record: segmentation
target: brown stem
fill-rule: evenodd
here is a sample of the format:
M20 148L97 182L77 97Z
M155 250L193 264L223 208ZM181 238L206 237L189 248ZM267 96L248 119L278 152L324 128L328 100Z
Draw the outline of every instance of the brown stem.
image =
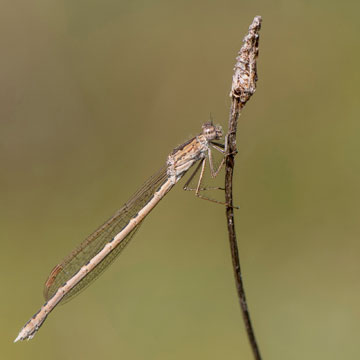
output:
M242 109L255 91L257 78L256 64L256 60L258 53L259 32L261 25L261 16L256 16L249 28L249 31L243 41L243 45L238 53L237 62L235 65L231 93L230 91L231 105L229 119L229 126L227 140L227 154L226 159L225 182L226 215L230 246L235 282L244 321L251 347L254 355L254 359L261 360L260 351L256 341L254 330L251 323L250 316L246 300L240 265L234 221L233 192L233 184L234 162L237 151L236 146L236 137L237 123Z

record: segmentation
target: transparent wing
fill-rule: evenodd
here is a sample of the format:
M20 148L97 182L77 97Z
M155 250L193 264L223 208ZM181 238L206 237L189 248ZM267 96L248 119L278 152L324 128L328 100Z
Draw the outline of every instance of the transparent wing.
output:
M54 267L45 283L44 292L45 301L48 301L64 283L68 281L72 276L80 270L80 268L88 262L104 247L106 243L112 240L116 234L120 232L139 211L153 196L153 195L167 179L166 166L147 181L128 201L124 206L120 209L108 220L90 235L69 255L60 263ZM101 274L113 261L120 253L135 233L139 227L138 225L106 258L92 271L88 274L63 298L62 302L67 301L87 286Z
M138 229L139 229L140 225L138 225L134 230L130 232L128 236L110 253L86 276L75 286L62 298L60 303L63 304L69 301L76 296L88 286L102 274L116 258L130 241L135 234Z

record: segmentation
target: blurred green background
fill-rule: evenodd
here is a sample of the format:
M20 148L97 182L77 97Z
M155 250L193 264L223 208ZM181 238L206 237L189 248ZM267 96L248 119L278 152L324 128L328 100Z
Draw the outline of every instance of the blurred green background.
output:
M264 359L354 359L360 357L359 333L360 329L360 256L359 71L359 1L113 1L47 1L3 0L0 5L0 183L1 295L0 354L3 359L252 359L235 292L223 207L197 199L177 186L148 218L128 248L101 278L70 303L56 308L32 342L12 344L19 330L43 303L42 287L50 269L118 208L150 175L163 165L170 150L198 132L210 114L226 128L230 101L228 97L235 56L255 14L263 17L258 65L259 77L257 92L243 111L239 126L235 184L236 222L244 279L252 318Z

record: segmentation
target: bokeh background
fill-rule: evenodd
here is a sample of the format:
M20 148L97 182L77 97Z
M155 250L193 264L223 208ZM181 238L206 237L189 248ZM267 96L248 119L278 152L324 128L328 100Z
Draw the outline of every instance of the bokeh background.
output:
M210 115L226 128L230 101L228 97L235 57L254 15L263 15L258 66L259 76L257 93L244 109L239 126L234 199L241 209L235 213L243 272L252 319L264 359L355 359L360 357L360 223L359 30L360 3L356 1L120 1L47 1L2 0L0 6L0 236L1 242L0 353L1 359L252 359L235 292L223 207L198 199L176 187L144 223L129 247L102 277L70 303L56 308L32 342L12 344L19 330L42 304L42 285L51 269L93 230L122 205L139 186L162 165L171 149L196 134Z

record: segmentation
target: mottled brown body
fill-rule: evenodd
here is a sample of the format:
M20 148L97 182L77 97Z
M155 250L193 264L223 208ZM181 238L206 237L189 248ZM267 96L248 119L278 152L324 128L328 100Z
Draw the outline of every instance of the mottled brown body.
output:
M45 297L48 301L41 308L24 326L15 340L15 342L19 340L31 339L57 304L72 293L76 293L89 284L78 286L90 276L90 282L98 276L91 275L104 270L122 250L129 241L142 221L155 207L159 202L194 164L208 156L211 162L210 147L212 141L220 139L222 135L221 127L215 126L211 123L205 123L202 128L202 133L175 149L169 156L165 170L149 179L144 185L117 213L94 232L74 251L52 270L45 284ZM95 242L101 237L105 245L99 249ZM89 250L92 258L81 257L83 252L87 252L89 257ZM75 263L78 258L87 260L83 263ZM113 236L112 234L119 224L119 231Z

